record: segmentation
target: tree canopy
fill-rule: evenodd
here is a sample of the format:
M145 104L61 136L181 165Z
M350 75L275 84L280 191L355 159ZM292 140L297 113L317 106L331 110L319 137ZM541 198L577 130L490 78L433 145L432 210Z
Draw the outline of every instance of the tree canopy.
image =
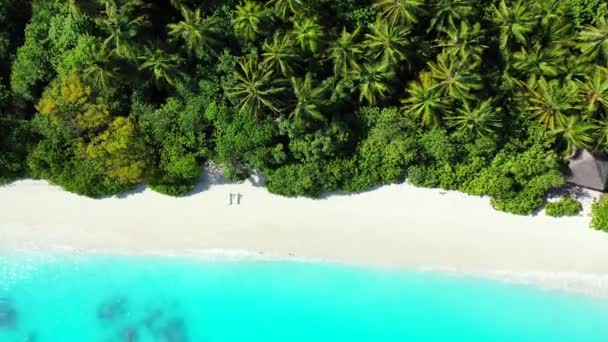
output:
M23 176L43 178L89 196L109 195L145 182L158 191L172 195L184 195L194 188L206 161L221 165L229 177L244 178L257 169L268 177L268 190L279 194L315 196L331 190L359 191L378 185L407 180L416 185L460 190L471 194L491 196L494 208L520 214L534 213L544 205L546 192L565 183L560 171L574 146L608 153L608 4L593 0L433 0L183 0L69 0L0 0L0 181L5 182Z

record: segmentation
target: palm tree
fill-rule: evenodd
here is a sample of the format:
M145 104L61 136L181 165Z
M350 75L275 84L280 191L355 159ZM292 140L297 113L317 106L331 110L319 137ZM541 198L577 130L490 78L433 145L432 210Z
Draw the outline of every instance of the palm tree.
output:
M500 87L503 91L507 91L512 93L514 98L518 98L518 94L519 95L523 94L521 90L526 88L526 82L521 80L512 74L509 69L504 69L500 75L498 75L498 80Z
M261 55L265 58L261 64L262 67L267 67L281 72L286 77L290 77L293 73L294 66L299 62L300 58L299 54L297 54L294 48L294 43L292 36L278 31L273 36L272 41L265 40L263 47L265 52Z
M593 145L595 140L593 134L597 127L582 120L580 116L574 115L567 118L563 125L554 129L553 133L561 137L566 144L566 149L565 154L568 155L572 154L573 147L586 148L591 148Z
M564 84L558 80L547 81L544 77L537 81L533 81L529 82L530 96L526 110L532 114L545 128L553 130L563 127L566 124L569 113L575 109L574 103L576 98L577 90L572 82Z
M542 40L551 44L557 44L561 45L565 44L570 45L570 41L572 37L572 30L573 26L570 21L570 10L568 2L561 0L546 0L538 2L541 10L540 15L540 26L539 33L543 34Z
M595 136L596 142L596 147L597 149L601 149L603 152L607 152L608 142L608 120L604 119L600 120L595 121L596 132Z
M524 75L529 75L531 74L539 76L556 77L565 72L564 64L568 51L559 46L553 45L544 47L539 43L537 43L529 49L522 47L520 51L513 54L514 59L513 66L514 68Z
M379 100L385 99L390 91L388 83L391 80L395 77L395 72L385 63L377 63L373 64L364 65L359 71L355 72L355 76L358 81L358 86L360 94L359 99L360 102L366 101L370 106L375 106Z
M564 70L565 79L570 80L585 78L589 74L593 73L596 65L594 63L590 63L587 58L581 58L581 55L570 54L570 55L566 57L566 60L562 66Z
M98 12L99 4L104 2L99 0L64 0L66 11L72 19L76 20L80 20L86 15L92 15Z
M598 67L592 74L587 76L584 80L577 80L579 92L579 100L585 111L585 117L593 117L597 115L600 110L604 115L608 113L608 69Z
M83 73L84 78L92 84L103 90L109 89L114 82L118 80L119 76L119 71L115 64L111 62L111 53L102 45L100 48L98 44L93 44L88 47L86 53L87 59L90 63Z
M494 106L494 104L491 98L480 103L473 107L470 102L465 100L461 108L458 108L455 115L449 118L453 126L455 127L469 136L476 137L488 137L494 135L496 131L502 127L501 119L499 115L502 108Z
M341 35L331 46L328 51L333 64L334 75L343 77L347 77L352 71L357 71L361 68L357 60L360 55L362 55L362 48L355 42L359 33L359 29L358 28L352 33L347 32L345 28L343 28Z
M185 4L184 5L184 0L169 0L170 3L174 8L179 9L183 8Z
M424 4L424 0L376 0L373 6L378 12L379 17L384 21L388 22L391 25L416 23L418 20L418 15L424 13L422 8Z
M498 7L492 6L494 14L493 17L494 21L498 26L500 30L499 38L501 51L505 54L510 48L514 41L524 46L527 42L527 35L533 32L537 22L537 15L536 7L533 2L523 0L519 0L509 8L505 0L501 0Z
M221 28L219 20L215 17L202 18L200 8L193 11L183 6L181 9L183 20L177 23L168 25L169 35L173 40L182 40L185 44L188 53L196 55L201 58L208 51L217 56L216 46L218 46L221 34Z
M608 18L604 16L598 17L594 26L586 26L583 30L579 32L578 38L580 47L583 55L593 58L601 57L604 61L608 61Z
M568 12L571 6L566 2L562 0L544 0L538 2L540 9L542 13L541 23L543 24L556 18L569 14Z
M421 72L418 80L409 83L407 89L408 97L401 100L402 105L402 109L405 113L414 117L419 120L423 126L437 126L441 121L442 116L449 113L449 106L445 98L438 89L436 81L431 76L430 72Z
M148 18L144 15L137 16L132 19L133 13L141 13L141 9L147 6L140 0L128 0L121 2L121 6L117 5L116 0L101 0L104 7L102 13L106 16L97 20L99 26L109 34L103 43L107 47L112 46L113 51L118 57L130 58L134 57L133 38L137 35L139 28L149 24Z
M440 39L437 46L442 48L445 53L462 58L469 56L475 60L480 60L484 49L488 46L483 45L483 33L481 29L481 25L478 22L471 26L467 21L463 20L459 25L451 27L445 31L447 37Z
M318 22L318 18L306 18L299 20L294 23L294 34L296 39L299 43L303 51L308 51L314 53L316 53L321 42L324 36L324 31L322 27Z
M325 87L314 87L311 73L307 73L304 79L292 77L291 81L296 99L295 106L291 114L294 117L297 124L303 124L306 118L310 118L316 120L325 122L326 119L320 110L320 106L324 104L325 100L323 96L325 92Z
M446 53L442 53L437 56L437 61L429 63L430 71L433 79L438 82L437 87L441 90L444 95L448 95L452 98L458 100L473 99L472 91L482 89L481 78L478 72L478 68L479 62L473 60L467 56L463 58L455 57Z
M395 66L402 61L407 60L407 53L409 42L408 36L410 31L400 26L390 26L387 22L381 21L377 21L370 25L370 33L365 35L364 46L368 49L371 60L384 63L390 66Z
M139 58L143 62L138 69L151 71L158 86L163 82L169 85L173 86L177 80L184 77L184 75L179 69L182 59L177 56L168 54L160 49L152 49L146 48L143 56Z
M278 95L286 90L283 84L284 80L275 77L272 70L267 69L260 66L255 55L251 55L247 58L243 58L239 63L240 70L235 70L234 75L237 81L236 85L229 89L229 95L239 99L237 106L240 112L261 118L263 109L268 109L276 114L281 112L279 105Z
M473 13L473 8L470 0L434 0L433 6L433 16L431 19L428 31L433 30L440 32L444 31L449 27L454 27L458 26L458 22L465 19Z
M291 15L296 15L301 14L307 9L306 0L271 0L267 2L267 5L273 5L275 13L282 19L285 20Z
M232 21L235 31L247 40L255 40L256 36L260 31L260 26L264 23L266 16L266 10L258 3L251 0L247 0L243 5L237 5Z

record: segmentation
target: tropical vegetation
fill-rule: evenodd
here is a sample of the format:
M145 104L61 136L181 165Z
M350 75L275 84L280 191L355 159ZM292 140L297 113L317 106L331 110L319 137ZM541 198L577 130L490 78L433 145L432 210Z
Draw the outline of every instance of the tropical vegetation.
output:
M47 179L77 193L98 197L121 192L145 182L159 192L183 196L195 187L206 161L221 165L227 176L242 179L259 169L267 178L268 190L286 196L315 196L332 190L360 191L379 185L407 180L416 186L437 187L490 197L496 209L518 214L534 214L546 204L546 193L565 184L561 169L574 146L608 153L608 10L605 2L590 0L267 0L0 0L0 180L4 183L23 176Z
M606 196L600 200L592 204L592 214L591 227L595 229L603 231L608 232L608 198Z
M564 197L554 202L550 202L545 205L545 213L549 216L555 217L570 216L576 216L583 210L581 202L574 198L570 197Z

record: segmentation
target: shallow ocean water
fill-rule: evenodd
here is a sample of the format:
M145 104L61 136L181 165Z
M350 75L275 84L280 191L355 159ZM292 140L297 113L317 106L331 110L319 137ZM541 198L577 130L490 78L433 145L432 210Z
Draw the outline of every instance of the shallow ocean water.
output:
M592 297L494 281L424 272L402 272L354 267L333 264L272 261L239 261L199 260L183 258L89 256L56 257L38 256L0 256L0 341L14 342L99 341L192 341L196 342L269 341L406 341L410 342L423 341L562 341L608 341L608 299Z

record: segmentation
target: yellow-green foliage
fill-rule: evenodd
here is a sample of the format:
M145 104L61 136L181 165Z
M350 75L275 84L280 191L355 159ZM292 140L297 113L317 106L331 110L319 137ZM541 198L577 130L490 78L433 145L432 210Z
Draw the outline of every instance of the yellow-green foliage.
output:
M29 161L34 176L49 178L70 189L87 194L100 195L123 188L127 184L135 184L143 181L151 159L149 148L139 133L139 128L131 119L120 116L113 116L104 98L97 95L89 85L85 84L76 72L70 72L53 84L36 106L39 114L35 121L41 134L45 137L36 148ZM65 164L56 164L56 160L65 159ZM78 165L76 171L70 164Z
M36 108L40 114L48 116L54 125L70 127L77 131L84 131L96 129L108 123L110 118L109 110L103 99L92 95L91 87L84 84L78 75L74 72L70 72L51 88L47 91L45 95L37 104Z
M149 154L148 148L143 142L135 125L129 118L119 117L114 119L106 130L91 140L88 144L80 142L84 151L86 156L93 159L102 161L109 175L127 183L136 183L142 180L146 169L146 161Z
M83 83L78 76L75 71L68 74L68 75L61 79L61 86L58 88L54 88L54 96L57 97L60 95L60 99L62 99L64 105L68 105L81 106L85 104L88 100L91 94L91 88L83 84Z
M109 110L107 106L103 101L104 100L98 98L96 103L88 103L83 107L84 111L76 116L76 122L81 129L86 130L93 130L98 128L106 124L110 119L110 115Z

